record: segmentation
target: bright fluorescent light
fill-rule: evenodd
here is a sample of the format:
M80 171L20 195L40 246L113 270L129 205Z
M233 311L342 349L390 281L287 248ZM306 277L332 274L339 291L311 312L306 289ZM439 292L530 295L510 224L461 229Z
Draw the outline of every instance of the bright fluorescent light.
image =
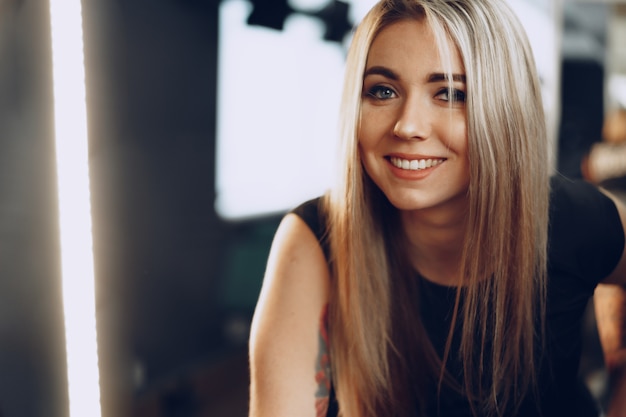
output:
M339 44L322 41L322 25L317 19L295 15L289 18L283 32L245 24L251 8L246 1L223 1L220 7L220 55L218 59L218 70L220 81L218 87L218 118L216 164L216 212L227 220L237 220L284 212L305 200L322 194L332 180L337 113L343 76L344 53ZM257 62L263 65L250 65Z
M68 373L68 386L70 417L97 417L101 415L100 402L95 310L95 294L90 207L87 141L87 133L81 4L80 0L50 0L54 90L54 102L60 234L61 244L61 259Z

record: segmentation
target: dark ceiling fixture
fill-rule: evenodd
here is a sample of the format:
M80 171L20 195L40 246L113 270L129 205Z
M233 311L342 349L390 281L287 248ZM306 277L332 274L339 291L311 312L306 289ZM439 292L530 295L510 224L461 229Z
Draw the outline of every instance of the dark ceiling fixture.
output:
M340 0L332 0L323 8L320 11L312 13L310 15L318 18L325 24L326 28L324 39L330 41L341 43L345 37L351 30L353 26L348 19L350 9L350 5Z
M322 22L325 26L324 39L328 41L337 42L341 43L348 32L350 32L353 26L348 18L349 16L350 5L344 1L338 0L332 0L320 10L314 12L295 9L288 4L288 0L249 0L253 7L252 11L247 20L247 24L255 26L261 26L277 30L283 30L285 21L291 14L296 13L316 18Z
M283 30L285 19L291 14L296 11L288 5L287 0L248 0L252 3L253 7L252 11L248 18L247 23L254 26L261 26L281 31Z

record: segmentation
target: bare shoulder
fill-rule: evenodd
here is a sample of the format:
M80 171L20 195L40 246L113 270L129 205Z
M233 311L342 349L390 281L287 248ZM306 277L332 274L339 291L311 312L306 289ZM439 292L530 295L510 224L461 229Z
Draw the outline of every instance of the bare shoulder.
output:
M282 221L275 234L267 264L263 285L257 307L257 313L263 312L267 304L291 305L291 307L300 310L310 307L318 309L320 301L325 304L328 295L329 277L328 266L317 238L301 218L293 214L288 214ZM292 301L294 296L304 298L297 303Z
M277 229L268 260L264 281L253 319L250 340L251 393L250 404L250 416L258 417L269 416L316 416L316 393L318 389L316 378L316 361L320 354L319 338L320 332L320 319L323 315L328 302L329 274L327 263L316 237L302 219L293 214L287 214Z

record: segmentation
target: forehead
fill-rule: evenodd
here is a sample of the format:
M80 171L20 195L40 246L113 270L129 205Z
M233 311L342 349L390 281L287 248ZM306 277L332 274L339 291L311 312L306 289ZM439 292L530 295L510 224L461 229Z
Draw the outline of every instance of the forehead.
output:
M413 19L406 19L391 24L380 31L375 38L368 53L367 67L376 65L393 66L399 66L419 68L429 67L432 71L462 73L463 66L459 50L448 36L440 40L445 44L440 45L431 26L426 19L417 20ZM445 59L441 60L441 52L446 54Z

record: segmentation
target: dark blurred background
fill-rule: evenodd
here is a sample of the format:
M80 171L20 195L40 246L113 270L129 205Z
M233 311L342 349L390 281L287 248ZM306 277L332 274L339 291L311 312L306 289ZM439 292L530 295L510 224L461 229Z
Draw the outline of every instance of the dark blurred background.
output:
M261 284L266 256L281 213L237 221L224 221L215 211L216 94L218 83L218 0L83 0L92 194L97 290L97 309L103 417L243 417L247 415L248 376L247 341L250 320ZM0 0L0 417L52 417L68 415L57 223L48 2L41 0ZM609 5L572 4L565 8L563 61L563 118L559 125L560 169L573 177L579 175L579 159L591 142L598 141L605 100L603 94ZM275 17L282 2L254 2ZM336 23L341 34L346 29L344 20ZM613 8L620 12L622 21L626 20L624 8ZM590 35L596 44L585 50ZM597 361L585 362L592 369Z

